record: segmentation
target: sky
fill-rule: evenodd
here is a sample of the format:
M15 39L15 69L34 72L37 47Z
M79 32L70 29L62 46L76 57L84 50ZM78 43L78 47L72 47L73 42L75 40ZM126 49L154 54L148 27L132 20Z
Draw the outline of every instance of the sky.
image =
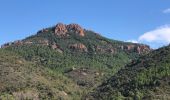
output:
M22 39L31 35L36 34L37 31L41 29L56 25L59 22L66 23L64 24L76 23L87 29L92 30L102 35L111 39L132 42L148 44L153 48L158 48L166 45L170 43L170 0L0 0L0 45L12 41Z

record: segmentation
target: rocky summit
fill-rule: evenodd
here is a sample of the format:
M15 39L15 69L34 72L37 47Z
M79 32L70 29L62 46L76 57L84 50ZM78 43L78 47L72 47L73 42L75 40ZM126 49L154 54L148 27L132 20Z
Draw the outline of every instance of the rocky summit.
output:
M71 24L67 25L60 23L58 23L55 28L55 34L59 36L66 36L70 35L66 33L71 32L83 37L84 36L85 36L84 30L80 25L76 24Z

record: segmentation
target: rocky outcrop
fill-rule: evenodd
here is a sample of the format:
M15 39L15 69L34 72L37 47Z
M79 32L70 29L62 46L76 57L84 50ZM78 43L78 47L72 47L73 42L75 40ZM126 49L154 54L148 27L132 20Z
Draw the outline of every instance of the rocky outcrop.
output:
M116 52L116 48L114 48L111 46L110 46L106 48L107 47L96 46L95 48L96 52L102 53L106 53L115 54Z
M5 44L0 47L2 48L6 48L11 46L14 45L16 46L24 44L22 43L24 42L17 40L19 41L10 42Z
M143 53L147 53L151 51L150 47L146 45L142 45L138 46L135 48L136 52L140 54Z
M12 43L7 43L5 44L4 44L0 47L2 48L6 48L12 45Z
M122 49L129 51L134 49L135 47L135 45L127 45L122 47L124 48Z
M58 36L69 36L69 32L74 33L77 35L81 36L81 37L85 36L84 30L80 25L76 24L71 24L67 25L60 23L58 24L57 24L55 28L55 32L54 33Z
M46 39L42 39L44 38L40 39L36 41L27 40L22 42L23 45L29 45L33 44L38 45L49 46L50 45L48 40Z
M25 45L29 45L33 44L40 45L48 46L49 45L49 41L45 39L41 39L37 41L32 42L34 41L20 41L20 40L12 42L7 43L1 46L1 48L6 48L12 46L16 46Z
M134 44L130 45L120 46L121 49L125 51L131 52L135 52L139 54L146 53L150 52L151 50L149 46L145 45L134 45L136 44L132 45Z
M84 36L85 36L84 30L80 25L76 24L71 24L67 25L67 27L68 31L72 31L76 33L78 35L83 37Z
M51 45L51 47L54 51L55 50L60 53L63 53L63 51L58 44L54 43Z
M15 41L11 44L18 45L22 45L24 43L22 41L18 40L16 41Z
M49 41L47 40L42 40L44 39L37 41L36 45L37 44L47 46L49 45Z
M95 50L98 52L104 52L105 51L102 47L98 46L96 46Z
M70 49L75 50L86 52L88 52L87 48L84 44L80 43L75 43L77 44L73 44L69 46Z
M37 32L37 34L39 34L49 32L49 30L47 29L43 29Z
M55 34L59 36L65 36L67 32L67 30L66 25L62 24L63 23L58 23L55 28Z
M29 44L27 45L32 44L34 43L30 41L25 41L24 44Z

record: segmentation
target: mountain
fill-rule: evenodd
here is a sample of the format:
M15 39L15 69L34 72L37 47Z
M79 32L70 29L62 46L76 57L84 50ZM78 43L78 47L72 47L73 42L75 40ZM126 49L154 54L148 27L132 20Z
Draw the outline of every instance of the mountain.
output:
M169 100L170 98L170 44L169 46L163 47L157 50L153 51L146 55L141 57L138 59L133 61L124 68L122 69L116 74L106 81L101 85L94 90L95 91L91 93L85 98L89 98L99 100L114 100L112 99L118 100L123 99L132 100L130 99L139 100L143 99L146 100Z
M108 39L102 36L97 33L83 28L77 24L71 24L67 25L59 23L52 27L46 28L39 31L36 34L26 38L25 39L7 43L1 46L0 53L0 66L1 72L4 76L0 78L0 83L2 83L0 90L0 99L9 97L14 99L19 98L26 99L24 98L33 99L57 99L61 100L64 99L68 100L73 99L73 100L78 99L86 95L104 81L115 74L127 64L143 55L145 55L152 51L149 46L142 44L131 43Z

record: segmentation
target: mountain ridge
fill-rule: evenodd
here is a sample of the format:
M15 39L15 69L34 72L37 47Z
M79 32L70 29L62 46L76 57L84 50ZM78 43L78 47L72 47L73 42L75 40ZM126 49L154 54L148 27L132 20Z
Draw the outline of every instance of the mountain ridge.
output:
M79 35L76 37L83 37L81 38L85 37L86 33L86 32L90 32L94 34L97 37L101 38L102 36L97 33L93 32L94 31L89 31L81 27L80 25L76 24L68 24L68 25L61 23L59 23L53 27L43 29L39 31L38 31L36 35L41 35L49 32L53 32L53 36L55 37L55 36L59 38L63 38L64 39L69 38L70 33L74 34L75 35ZM121 45L117 48L124 50L130 51L132 50L140 54L140 53L147 52L148 52L152 49L147 45L135 43L129 43L130 44L132 45L125 45L127 46ZM0 46L2 47L0 48L5 48L12 45L20 45L25 44L25 45L29 44L33 44L33 42L31 41L27 41L17 40L19 41L10 42ZM48 46L50 44L51 44L51 47L56 48L54 47L58 47L56 43L49 43L49 40L47 39L39 38L43 40L36 41L38 45L39 44L40 44ZM74 44L72 44L71 48L77 48L73 45L77 45L77 46L86 48L84 44L78 44L80 45ZM108 51L113 52L114 50L114 48L113 48L109 50L105 50ZM101 49L101 48L96 46L96 49ZM127 43L129 42L125 42L121 41L120 42L129 44ZM105 42L110 42L108 41L102 41ZM52 45L53 44L56 44L56 45ZM112 39L111 41L113 41Z

